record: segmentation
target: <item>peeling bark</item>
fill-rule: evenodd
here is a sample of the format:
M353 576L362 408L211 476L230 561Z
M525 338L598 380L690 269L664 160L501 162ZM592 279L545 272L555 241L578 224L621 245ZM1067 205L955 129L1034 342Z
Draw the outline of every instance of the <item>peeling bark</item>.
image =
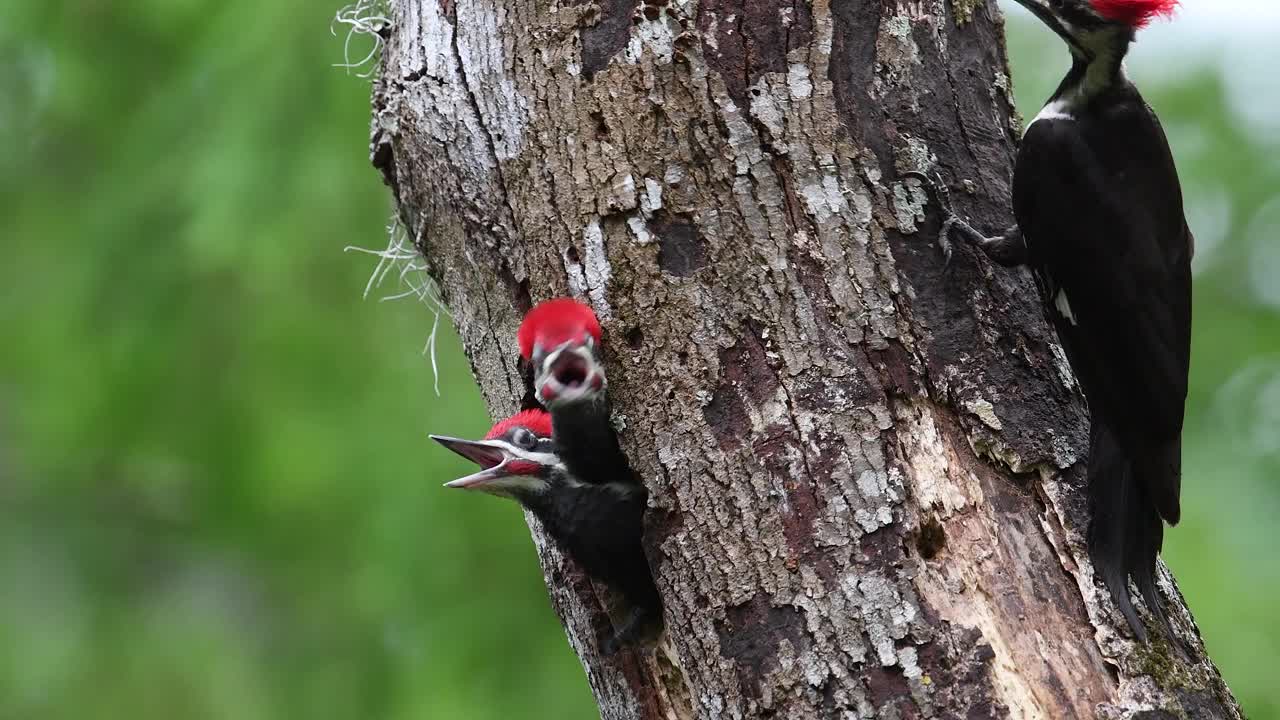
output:
M589 300L602 320L616 423L625 449L651 491L645 543L666 603L667 631L658 646L601 660L594 645L609 599L560 556L531 521L552 598L606 718L1239 718L1239 710L1207 655L1170 573L1160 572L1173 623L1195 652L1185 663L1163 643L1135 646L1091 569L1084 546L1087 413L1026 273L1000 271L964 247L946 272L934 243L939 219L917 183L895 180L905 170L937 167L968 188L955 202L980 227L1006 227L1015 136L999 9L979 0L765 2L751 0L393 0L393 20L375 93L371 152L451 309L489 410L499 417L533 401L514 343L518 320L534 300L568 293Z

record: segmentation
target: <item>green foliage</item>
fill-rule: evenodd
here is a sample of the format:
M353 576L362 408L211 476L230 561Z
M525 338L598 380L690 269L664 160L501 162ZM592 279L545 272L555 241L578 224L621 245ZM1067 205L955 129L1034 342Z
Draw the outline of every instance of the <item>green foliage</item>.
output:
M373 262L343 246L383 247L389 197L367 159L369 83L330 66L343 58L323 3L6 3L0 16L0 224L6 257L0 269L0 530L0 718L438 718L589 717L594 711L580 667L562 639L519 510L498 500L441 490L465 464L428 441L425 433L480 434L488 424L456 339L442 323L441 398L433 394L430 364L421 354L433 317L412 300L378 304L396 280L360 301Z
M360 301L372 263L343 246L382 247L389 199L366 158L369 84L330 66L343 58L324 3L154 0L133 3L31 2L0 5L0 318L0 642L0 718L586 718L595 714L580 668L563 641L518 510L499 500L442 491L438 484L463 471L465 464L425 441L428 430L477 435L488 425L455 336L441 329L441 397L433 395L430 365L420 354L433 318L419 303ZM1192 214L1220 226L1198 278L1195 370L1187 437L1186 520L1170 534L1168 555L1219 663L1254 718L1280 718L1269 675L1280 654L1273 599L1280 593L1280 565L1268 542L1280 502L1275 483L1280 413L1280 318L1247 281L1260 243L1273 241L1275 227L1259 224L1280 168L1264 142L1248 134L1226 109L1215 71L1145 86L1168 125L1191 196L1211 198ZM1025 115L1046 94L1062 58L1034 29L1014 27L1016 82Z

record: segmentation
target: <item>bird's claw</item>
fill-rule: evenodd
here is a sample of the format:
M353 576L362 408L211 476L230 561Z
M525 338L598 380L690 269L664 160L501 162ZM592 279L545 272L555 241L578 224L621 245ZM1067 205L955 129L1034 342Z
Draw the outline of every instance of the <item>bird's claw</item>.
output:
M912 178L918 180L933 196L939 208L943 220L937 238L937 243L942 252L944 259L944 273L950 269L953 255L953 245L951 239L951 232L957 225L968 227L954 212L950 203L949 190L940 173L935 172L933 178L920 171L905 171L900 176L904 178Z
M943 222L939 231L937 242L943 254L944 260L943 270L946 271L950 269L953 253L953 246L949 236L958 219L955 215L949 215Z

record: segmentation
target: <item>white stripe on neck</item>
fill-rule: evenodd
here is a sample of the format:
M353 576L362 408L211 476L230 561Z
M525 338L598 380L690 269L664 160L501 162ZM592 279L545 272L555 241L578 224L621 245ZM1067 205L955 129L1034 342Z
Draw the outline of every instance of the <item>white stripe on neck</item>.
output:
M1074 116L1069 112L1073 109L1066 100L1060 99L1052 101L1042 108L1040 112L1036 115L1028 125L1028 128L1035 123L1042 120L1075 120Z
M1085 104L1096 94L1113 84L1113 77L1106 68L1110 60L1106 58L1096 58L1086 69L1080 84L1068 90L1062 95L1046 104L1027 126L1041 120L1076 120L1076 110ZM1121 84L1127 80L1123 63L1121 63L1118 73L1118 79Z
M1078 109L1085 105L1097 94L1118 83L1123 84L1127 82L1123 58L1115 57L1118 52L1123 54L1127 46L1116 34L1123 31L1114 28L1099 31L1078 36L1078 40L1091 55L1084 72L1076 85L1068 88L1063 94L1049 102L1027 126L1041 120L1074 120ZM1079 55L1074 58L1079 61Z

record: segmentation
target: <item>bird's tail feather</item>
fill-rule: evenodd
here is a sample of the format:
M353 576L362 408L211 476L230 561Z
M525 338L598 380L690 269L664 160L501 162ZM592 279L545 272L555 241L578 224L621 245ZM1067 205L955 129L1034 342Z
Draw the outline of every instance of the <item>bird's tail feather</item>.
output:
M1132 578L1149 611L1162 623L1171 641L1176 642L1156 587L1157 556L1162 547L1163 535L1162 511L1176 518L1176 493L1172 512L1168 512L1168 503L1154 497L1148 488L1165 486L1160 478L1148 478L1147 473L1169 473L1167 448L1131 461L1106 426L1095 422L1091 435L1091 454L1089 464L1089 493L1092 515L1089 533L1089 548L1092 561L1136 637L1145 642L1147 634L1134 609L1128 583Z

